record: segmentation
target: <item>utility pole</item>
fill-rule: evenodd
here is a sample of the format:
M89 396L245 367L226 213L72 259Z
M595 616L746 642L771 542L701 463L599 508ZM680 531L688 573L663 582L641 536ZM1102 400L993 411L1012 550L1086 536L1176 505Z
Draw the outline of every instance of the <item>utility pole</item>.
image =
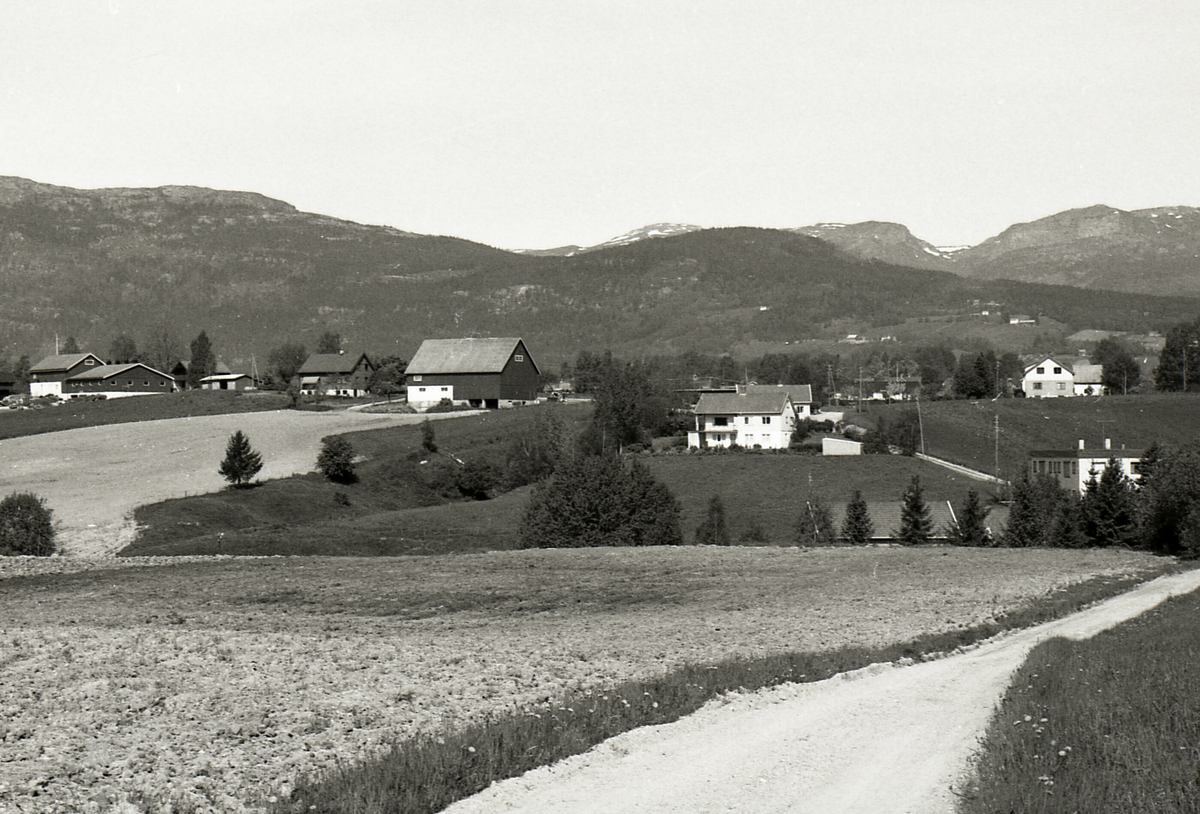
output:
M999 455L998 449L999 447L999 416L997 412L995 416L994 432L995 442L995 475L998 481L1000 478Z

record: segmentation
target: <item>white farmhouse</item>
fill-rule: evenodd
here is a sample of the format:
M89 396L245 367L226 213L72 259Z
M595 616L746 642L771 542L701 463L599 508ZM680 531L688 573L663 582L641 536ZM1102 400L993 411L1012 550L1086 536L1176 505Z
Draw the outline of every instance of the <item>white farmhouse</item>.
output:
M1060 362L1051 357L1025 368L1022 380L1022 388L1026 396L1041 398L1075 396L1073 370L1068 364Z
M765 392L703 393L693 410L696 417L696 429L688 433L689 447L699 448L740 446L748 448L777 449L787 448L796 425L796 411L787 390L771 388Z

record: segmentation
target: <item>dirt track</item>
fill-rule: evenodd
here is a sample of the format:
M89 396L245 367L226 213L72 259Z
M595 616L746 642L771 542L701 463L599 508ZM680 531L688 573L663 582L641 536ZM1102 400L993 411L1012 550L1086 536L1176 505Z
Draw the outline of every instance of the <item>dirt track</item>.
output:
M873 812L953 814L956 789L967 779L972 753L1012 675L1034 645L1051 637L1083 639L1140 614L1172 595L1200 588L1200 570L1159 579L1068 618L1006 636L948 658L900 668L877 666L814 684L794 685L714 703L675 724L636 730L613 739L584 754L496 785L447 809L448 814L495 812L602 814L631 812L680 814L784 812L824 814Z
M278 478L313 470L322 437L340 432L419 422L426 416L410 414L371 414L347 411L311 412L289 410L186 418L89 428L0 440L0 496L25 490L43 497L53 511L63 554L73 556L107 556L131 542L135 531L130 514L137 506L175 497L216 491L227 486L217 471L229 436L240 428L264 458L260 479Z

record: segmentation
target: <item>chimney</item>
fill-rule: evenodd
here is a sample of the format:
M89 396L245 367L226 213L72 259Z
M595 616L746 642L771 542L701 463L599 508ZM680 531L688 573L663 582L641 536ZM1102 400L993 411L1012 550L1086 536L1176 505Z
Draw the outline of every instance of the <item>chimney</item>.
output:
M1079 450L1084 450L1085 448L1085 443L1084 439L1079 439L1078 446Z
M1111 450L1111 439L1107 438L1105 440L1105 450Z

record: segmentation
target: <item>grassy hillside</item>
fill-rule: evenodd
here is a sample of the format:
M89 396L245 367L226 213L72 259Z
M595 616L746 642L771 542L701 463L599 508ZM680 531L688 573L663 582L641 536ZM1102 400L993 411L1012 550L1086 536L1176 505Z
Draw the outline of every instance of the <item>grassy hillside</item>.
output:
M1101 449L1107 437L1114 447L1144 448L1156 440L1173 446L1200 439L1200 399L1190 394L1155 394L1125 397L1036 399L1001 399L994 401L945 401L923 402L921 408L926 453L992 473L996 468L996 421L999 425L999 464L1001 476L1009 479L1023 467L1031 449L1072 449L1082 438L1089 449ZM880 416L890 417L916 409L913 405L872 406L869 412L859 415L847 414L848 420L872 427Z

